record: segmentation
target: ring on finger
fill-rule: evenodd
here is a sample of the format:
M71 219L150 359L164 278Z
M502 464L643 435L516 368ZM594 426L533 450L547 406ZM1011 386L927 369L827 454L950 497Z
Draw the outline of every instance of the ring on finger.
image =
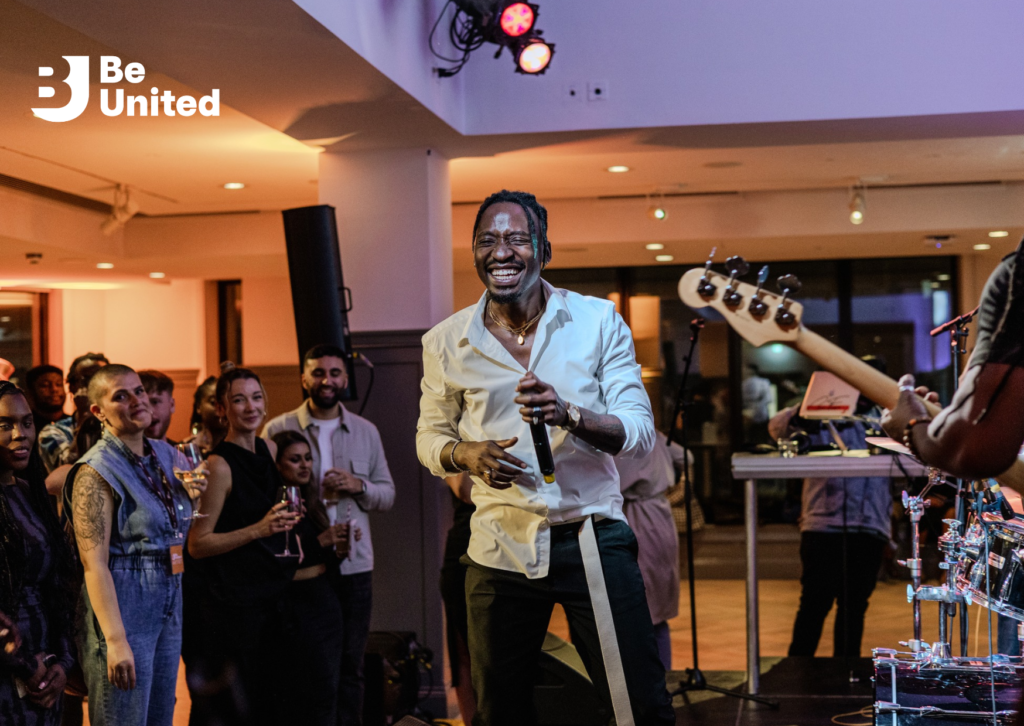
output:
M540 423L542 414L542 408L538 406L534 406L532 409L533 417L533 424L536 425Z

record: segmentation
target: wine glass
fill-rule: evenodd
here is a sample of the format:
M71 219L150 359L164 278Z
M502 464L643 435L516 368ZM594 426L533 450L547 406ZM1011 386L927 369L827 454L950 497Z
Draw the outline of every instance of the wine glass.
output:
M286 503L285 511L289 513L301 513L302 509L302 497L301 488L297 486L284 486L282 501ZM298 556L290 552L289 541L290 530L285 530L285 547L283 552L275 556L280 557L287 557Z
M197 519L209 516L199 511L200 505L199 500L200 490L193 485L195 480L202 478L206 475L195 472L203 463L202 453L198 446L193 443L182 443L175 447L188 463L190 469L184 470L174 467L174 474L189 496L192 508L192 514L188 519Z

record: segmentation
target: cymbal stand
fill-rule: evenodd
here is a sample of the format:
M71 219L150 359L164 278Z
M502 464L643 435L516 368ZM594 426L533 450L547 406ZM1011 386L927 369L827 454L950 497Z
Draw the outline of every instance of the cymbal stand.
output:
M966 344L969 333L967 326L980 311L980 306L973 310L957 317L937 327L930 332L930 337L936 337L947 331L950 336L951 358L954 380L954 392L959 388L960 368L960 357L967 353ZM955 515L960 524L960 528L966 532L969 506L968 499L970 494L964 491L964 482L958 478L950 481L956 487ZM960 621L960 642L961 656L967 657L968 647L968 622L967 605L965 601L959 607ZM950 608L950 617L954 616L957 608L953 604Z

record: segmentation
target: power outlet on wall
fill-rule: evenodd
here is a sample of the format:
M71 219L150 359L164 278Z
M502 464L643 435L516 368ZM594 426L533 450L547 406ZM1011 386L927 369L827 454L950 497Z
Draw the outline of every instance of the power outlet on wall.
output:
M587 95L588 101L597 101L606 100L608 93L608 86L607 82L601 81L592 81L587 83Z

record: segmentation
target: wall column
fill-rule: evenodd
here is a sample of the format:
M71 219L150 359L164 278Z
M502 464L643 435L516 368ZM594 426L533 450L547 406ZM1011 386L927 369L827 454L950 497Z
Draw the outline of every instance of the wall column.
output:
M396 501L392 511L370 514L375 555L373 631L414 631L420 643L434 651L435 687L424 707L438 715L446 713L444 658L444 623L438 583L445 535L451 520L450 494L442 481L431 476L419 463L415 451L415 431L422 373L421 334L452 313L452 284L451 199L447 160L431 150L417 149L322 155L320 167L320 202L335 206L345 286L351 290L353 306L349 319L354 347L374 364L375 382L363 415L377 425L396 486ZM350 410L360 410L370 376L366 368L357 367L357 383L360 399L348 405Z

